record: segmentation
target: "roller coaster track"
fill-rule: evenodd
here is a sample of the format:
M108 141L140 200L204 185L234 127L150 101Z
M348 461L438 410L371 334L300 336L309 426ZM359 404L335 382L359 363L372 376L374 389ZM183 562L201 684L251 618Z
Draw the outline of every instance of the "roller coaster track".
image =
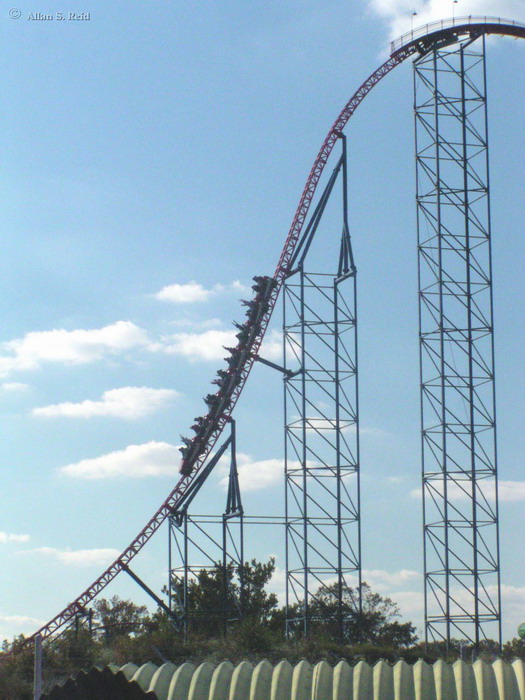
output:
M409 33L392 43L390 57L368 77L345 105L327 135L316 158L307 180L273 277L273 282L250 303L257 310L247 340L238 347L236 365L228 374L230 378L225 389L218 393L217 404L207 417L208 423L200 442L196 442L183 459L181 478L168 496L146 525L120 555L91 585L63 610L26 640L26 645L32 644L38 634L44 639L52 635L85 610L86 606L127 566L160 527L167 517L180 507L190 487L203 468L207 458L229 420L255 361L279 294L283 282L289 273L293 254L300 237L314 195L325 166L334 147L349 120L366 96L386 75L412 55L425 53L432 48L454 43L465 36L473 38L491 34L525 38L525 25L510 20L488 17L459 17L429 24Z

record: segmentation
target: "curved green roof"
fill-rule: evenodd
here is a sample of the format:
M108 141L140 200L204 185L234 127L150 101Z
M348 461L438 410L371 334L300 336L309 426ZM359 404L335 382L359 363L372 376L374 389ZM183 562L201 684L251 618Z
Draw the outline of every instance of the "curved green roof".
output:
M266 659L255 665L245 661L235 667L227 660L216 666L208 662L195 666L188 662L177 667L169 662L159 667L150 662L139 667L129 663L119 669L113 666L81 673L61 686L56 686L42 698L86 698L86 690L95 693L91 697L111 697L134 698L147 697L162 700L525 700L525 663L519 659L510 664L499 660L490 665L478 660L473 665L458 661L452 665L439 661L430 666L421 660L412 666L401 660L392 666L382 660L372 666L362 661L352 667L343 660L333 667L324 660L312 666L305 659L294 666L284 659L274 667Z

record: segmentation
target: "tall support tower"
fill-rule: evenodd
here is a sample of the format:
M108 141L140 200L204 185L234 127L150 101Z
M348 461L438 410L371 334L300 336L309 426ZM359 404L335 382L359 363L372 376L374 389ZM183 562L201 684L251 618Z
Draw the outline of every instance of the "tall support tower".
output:
M287 631L308 634L315 626L316 619L331 617L335 634L342 638L356 637L351 622L361 610L360 596L361 572L357 350L356 276L347 219L348 213L345 138L341 135L343 152L308 224L292 263L292 270L284 285L284 355L285 435ZM329 238L318 230L324 216L328 219ZM336 213L326 205L337 198ZM318 272L312 272L309 263L314 260ZM334 189L338 180L343 189Z
M417 186L422 443L422 473L425 573L425 619L427 641L443 641L448 645L451 638L466 639L477 647L487 637L501 642L500 591L492 291L485 48L485 39L470 39L451 46L435 46L414 62Z

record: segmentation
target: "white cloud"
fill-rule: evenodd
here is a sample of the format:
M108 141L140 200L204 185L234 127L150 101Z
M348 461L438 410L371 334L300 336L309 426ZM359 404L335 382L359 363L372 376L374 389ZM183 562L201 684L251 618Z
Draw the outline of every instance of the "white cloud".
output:
M500 502L518 502L525 501L525 481L503 481L499 480L498 485ZM468 499L468 481L462 481L463 489L457 483L449 482L448 489L448 496L450 500L459 501ZM495 495L493 481L483 480L477 482L480 490L488 500L494 500ZM410 491L411 498L421 498L422 494L421 487ZM432 483L438 494L442 494L442 481L436 481Z
M369 0L368 5L371 10L388 22L391 39L397 38L402 34L411 30L413 22L414 29L436 20L451 18L453 6L451 0ZM492 0L460 0L454 7L456 16L495 16L517 20L525 20L525 7L522 0L498 0L497 6ZM417 16L413 16L413 11L417 12Z
M0 639L10 639L21 634L29 635L44 625L46 621L36 618L24 615L6 615L0 614Z
M150 346L151 350L187 358L190 362L205 361L222 361L228 354L223 347L235 347L238 342L235 329L227 330L210 329L200 333L183 332L170 335L161 342ZM281 333L272 330L264 340L260 355L266 359L274 360L282 358Z
M50 331L30 332L22 338L2 343L1 348L9 353L0 357L0 375L5 376L15 371L37 370L44 362L54 362L68 364L85 364L101 359L109 354L115 354L139 346L147 345L148 340L147 333L130 321L119 321L98 329L69 331L62 329L55 329Z
M377 590L379 585L381 585L389 587L403 585L411 581L420 579L421 575L418 571L403 569L396 572L389 572L385 570L371 570L363 569L362 576L373 588Z
M254 461L247 455L240 453L237 458L238 464L239 481L241 489L246 492L260 490L277 483L283 479L284 469L284 461L279 459L273 459ZM221 485L227 486L227 477L221 481Z
M155 346L153 349L162 351L166 353L185 357L192 362L201 360L208 361L222 360L228 354L222 346L235 346L237 343L234 330L208 330L201 333L177 333L170 336L163 344Z
M21 392L19 393L25 392L29 390L29 385L24 383L18 382L8 382L0 384L0 389L5 392L16 393Z
M251 290L242 284L237 280L229 285L217 284L210 289L206 289L199 283L192 281L188 283L182 284L175 283L164 287L158 292L153 295L157 300L180 304L207 302L212 297L220 293L236 291L243 294Z
M278 459L254 460L250 455L243 453L237 453L237 463L240 487L243 492L256 491L272 486L280 482L284 479L284 459ZM219 472L221 475L220 485L226 489L228 484L230 461L229 457L223 456L219 463ZM300 467L300 462L296 461L289 461L289 467L296 469ZM309 462L309 465L314 464Z
M276 330L273 330L267 334L266 334L261 347L260 354L263 358L275 361L282 361L283 353L283 342L282 333Z
M31 551L53 557L65 565L76 567L85 567L94 566L101 567L106 566L115 560L120 554L119 550L111 548L107 548L80 550L61 550L50 547L41 547Z
M271 459L254 461L250 455L242 453L237 453L237 462L240 486L241 490L245 492L261 490L277 483L283 479L284 471L284 461L281 459ZM220 485L226 489L228 485L229 465L229 457L223 457L220 461L220 473L223 475L220 481Z
M90 418L96 416L116 417L133 420L146 416L161 408L169 402L179 396L178 391L167 389L154 389L146 387L124 387L105 391L100 401L86 400L78 403L68 402L40 407L33 409L32 413L37 416L56 417Z
M157 293L152 296L161 301L168 301L174 303L185 303L204 302L208 300L211 294L210 290L206 290L201 284L192 281L186 284L172 284L164 287Z
M252 295L252 290L250 286L242 284L239 280L234 280L231 284L225 285L221 284L217 284L212 288L212 292L216 294L225 292L228 293L237 293L248 294Z
M502 584L501 589L502 606L504 613L504 619L515 622L515 628L525 619L525 586L518 587L506 584ZM488 591L493 595L497 594L497 590L495 586L491 586ZM512 630L511 634L516 635L516 631Z
M26 534L12 534L0 531L0 544L11 542L24 543L30 541L30 536Z
M181 456L177 447L164 442L152 442L139 445L130 445L122 450L113 452L94 458L86 459L60 468L59 472L69 477L92 480L122 477L129 478L139 478L161 476L177 477Z
M499 495L499 502L510 502L525 501L525 481L499 481L498 485Z
M515 621L516 628L525 617L524 613L525 603L525 586L518 587L506 584L501 584L501 591L502 607L504 613L503 617ZM454 586L451 590L451 594L454 601L451 608L452 614L462 614L461 606L473 612L474 602L474 592L473 588L465 588L461 586ZM485 585L486 596L482 590L480 594L482 600L490 599L496 601L498 594L498 589L496 584Z
M170 326L188 329L190 328L196 330L204 330L220 328L223 324L221 320L217 318L203 319L199 319L195 318L190 315L186 315L170 321Z
M410 621L417 626L422 625L424 612L424 595L422 591L397 591L391 595L393 601L398 604L402 618Z

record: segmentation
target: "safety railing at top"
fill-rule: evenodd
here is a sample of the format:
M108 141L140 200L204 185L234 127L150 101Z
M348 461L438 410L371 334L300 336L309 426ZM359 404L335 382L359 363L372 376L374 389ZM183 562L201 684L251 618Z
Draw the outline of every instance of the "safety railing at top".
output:
M462 27L483 24L513 26L525 28L525 24L512 20L497 17L485 16L473 16L471 15L434 21L421 26L406 33L391 42L391 55L392 55L408 44L431 33L456 27Z

